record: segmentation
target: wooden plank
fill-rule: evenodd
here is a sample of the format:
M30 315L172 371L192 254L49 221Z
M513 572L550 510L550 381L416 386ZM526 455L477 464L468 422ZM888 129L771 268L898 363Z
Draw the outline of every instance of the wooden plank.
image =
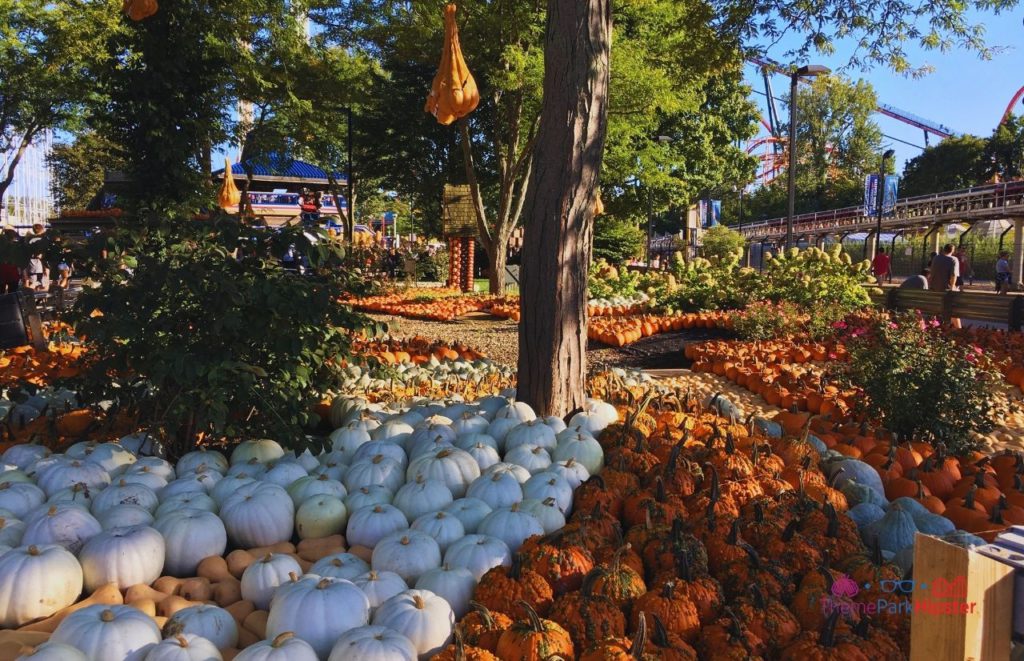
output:
M911 626L911 660L928 661L1007 661L1010 657L1014 581L1011 567L973 551L949 543L937 538L917 533L915 537L913 611Z

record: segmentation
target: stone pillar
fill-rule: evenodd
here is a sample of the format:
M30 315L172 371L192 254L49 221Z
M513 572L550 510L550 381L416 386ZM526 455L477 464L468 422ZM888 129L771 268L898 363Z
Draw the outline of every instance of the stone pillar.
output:
M1024 278L1024 218L1019 217L1014 219L1014 238L1013 251L1011 257L1011 280L1013 284L1019 286Z
M932 226L933 231L929 238L926 255L924 256L926 263L932 253L938 253L942 245L943 237L941 233L943 225L942 223Z
M876 254L878 243L878 236L873 229L867 235L865 238L865 250L864 254L866 259L873 260Z

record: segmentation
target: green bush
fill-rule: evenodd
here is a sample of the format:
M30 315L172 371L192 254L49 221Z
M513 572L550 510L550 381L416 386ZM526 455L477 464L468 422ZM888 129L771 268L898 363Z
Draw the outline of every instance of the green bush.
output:
M645 232L632 223L618 219L609 215L600 215L595 218L594 224L593 255L594 259L603 259L614 265L621 265L640 255L643 250L646 239Z
M876 418L901 441L924 440L942 444L957 454L977 449L978 444L972 437L972 433L986 433L992 430L991 404L1000 376L978 347L963 344L943 335L935 321L927 322L917 311L893 315L873 311L854 321L837 323L839 334L846 341L850 361L833 366L832 377L840 383L862 390L866 398L861 405L863 411Z
M748 340L764 340L775 339L800 332L806 318L799 306L789 302L773 303L765 301L752 303L743 309L730 314L733 328L740 338Z
M338 360L348 353L350 329L368 328L367 320L336 301L345 290L356 290L361 270L353 263L342 268L343 250L320 231L288 228L273 233L243 225L233 218L221 215L208 222L137 218L109 239L109 261L97 288L85 290L79 299L73 324L89 345L92 360L77 386L90 401L106 400L137 414L141 426L166 439L173 457L190 450L201 433L213 440L233 441L254 437L269 437L294 446L304 443L306 428L317 421L310 407L338 381ZM278 260L290 244L307 256L314 274L305 278L282 270ZM131 265L131 272L116 266Z
M718 257L720 259L728 259L737 254L742 255L747 241L740 233L722 225L717 225L704 232L701 239L702 243L702 255L706 258Z

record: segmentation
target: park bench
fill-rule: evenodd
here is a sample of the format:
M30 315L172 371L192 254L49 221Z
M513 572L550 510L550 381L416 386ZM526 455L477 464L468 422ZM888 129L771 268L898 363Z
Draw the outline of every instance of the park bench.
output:
M945 292L911 289L901 289L895 286L885 286L881 294L871 294L872 302L877 306L892 310L917 310L926 315L939 317L946 323L953 317L997 324L1004 324L1011 330L1021 330L1024 319L1024 295L1018 294L997 295L993 293L966 291L955 291Z

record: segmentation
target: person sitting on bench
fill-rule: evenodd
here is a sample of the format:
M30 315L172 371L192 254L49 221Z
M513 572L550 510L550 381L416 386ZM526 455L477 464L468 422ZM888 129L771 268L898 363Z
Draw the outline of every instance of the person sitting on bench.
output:
M922 270L921 274L910 277L900 284L899 288L904 289L914 289L925 290L929 289L928 283L928 279L931 273L930 269L926 267Z

